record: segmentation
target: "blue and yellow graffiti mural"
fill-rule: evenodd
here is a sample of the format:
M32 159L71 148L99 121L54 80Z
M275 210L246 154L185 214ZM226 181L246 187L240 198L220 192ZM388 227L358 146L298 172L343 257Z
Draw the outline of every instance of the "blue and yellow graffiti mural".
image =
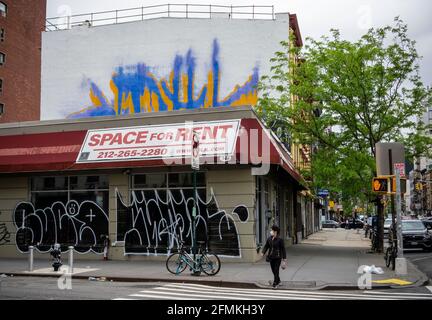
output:
M219 99L219 90L221 77L219 57L219 45L216 38L213 42L211 70L207 73L207 81L196 94L194 81L196 64L195 58L190 48L185 56L176 55L174 60L173 67L168 80L164 78L158 79L143 62L132 66L118 67L110 82L110 87L115 99L109 100L94 82L89 81L91 106L68 116L68 118L78 118L152 112L233 106L248 105L255 105L257 101L258 67L254 68L252 73L243 85L236 85L232 91L223 99Z

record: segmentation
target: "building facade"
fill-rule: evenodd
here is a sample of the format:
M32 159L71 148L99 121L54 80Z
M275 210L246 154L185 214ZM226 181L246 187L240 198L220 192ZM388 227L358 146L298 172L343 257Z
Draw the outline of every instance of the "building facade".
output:
M46 9L46 0L36 0L31 2L24 0L0 1L0 123L39 120L40 114L41 70L41 35L45 25Z
M270 73L270 60L291 31L297 35L296 45L301 45L301 39L295 15L271 13L271 19L234 19L220 14L210 19L161 18L145 20L143 7L141 20L99 26L95 14L77 21L70 17L63 23L48 22L54 31L44 32L42 38L42 81L40 122L0 125L0 206L3 240L0 244L0 256L17 257L27 253L29 245L35 245L37 254L44 255L58 242L64 249L71 245L81 258L91 258L103 252L103 236L108 235L111 241L109 253L111 259L163 259L183 242L191 244L194 203L197 208L196 226L198 239L224 259L255 262L273 224L278 224L287 245L297 243L317 229L317 217L312 195L306 189L298 168L304 168L309 160L306 146L297 146L301 158L293 160L292 151L261 123L253 110L258 98L257 85L260 77ZM193 171L190 164L192 130L200 132L201 163L195 192L192 183Z
M167 254L177 249L181 241L191 245L191 233L193 198L192 172L188 156L179 162L169 163L161 156L118 159L103 161L94 160L80 161L89 155L83 150L97 140L98 135L116 137L112 132L123 130L126 141L134 135L130 132L158 132L154 134L146 133L149 140L141 143L135 142L123 148L128 152L139 150L170 150L178 145L162 144L151 147L151 136L155 139L169 130L182 131L187 120L203 129L202 144L206 139L204 135L237 122L239 130L229 131L215 140L215 145L221 144L224 136L234 138L235 147L227 159L221 160L217 157L202 157L197 179L197 238L225 259L251 262L259 259L259 251L267 238L271 225L276 224L280 226L287 245L296 242L295 225L300 220L308 221L309 216L299 217L296 212L297 194L303 189L301 177L295 168L289 154L265 128L250 107L240 107L235 109L211 109L199 112L188 111L101 118L97 121L84 119L63 121L42 121L19 126L3 125L0 129L0 219L8 236L0 247L0 256L15 257L28 253L28 245L34 245L39 256L47 253L55 243L61 243L63 251L71 244L81 259L103 253L103 235L109 235L112 245L109 252L111 259L165 259ZM110 147L102 151L95 149L103 156L115 147L104 138L100 138L98 148ZM255 151L254 133L259 136L259 148ZM256 156L263 160L258 163Z

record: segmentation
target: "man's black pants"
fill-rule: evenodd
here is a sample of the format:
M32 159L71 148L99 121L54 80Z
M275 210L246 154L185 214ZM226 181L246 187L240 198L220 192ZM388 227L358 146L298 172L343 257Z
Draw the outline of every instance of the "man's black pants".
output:
M280 267L281 263L281 259L272 259L270 260L270 264L272 271L272 272L274 276L274 284L278 284L280 283L279 272Z

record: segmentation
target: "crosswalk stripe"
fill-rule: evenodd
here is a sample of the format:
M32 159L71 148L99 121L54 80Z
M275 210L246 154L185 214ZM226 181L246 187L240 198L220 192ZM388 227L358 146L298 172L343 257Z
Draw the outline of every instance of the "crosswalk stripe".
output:
M432 295L424 294L404 293L369 291L365 291L360 294L340 293L321 292L301 291L295 290L297 291L289 290L290 291L280 290L259 289L255 290L234 288L226 288L216 287L194 284L168 284L163 287L170 287L182 289L189 288L194 289L194 288L208 292L226 292L227 290L231 293L235 293L252 294L256 295L262 293L269 296L279 297L285 295L290 297L299 295L315 297L323 297L326 299L333 298L337 299L346 298L346 299L365 298L364 293L370 293L375 296L379 295L381 298L388 299L400 298L411 299L432 299Z
M166 294L172 296L183 296L194 297L201 298L202 300L203 296L202 294L194 294L175 292L166 292L162 290L147 290L143 291L140 291L140 293L131 295L132 296L139 296L142 294L147 294L151 293L163 296ZM233 299L233 297L226 296L222 295L211 295L213 296L207 298L211 299L219 298L222 299ZM250 300L246 297L238 297L239 300Z
M293 290L289 290L255 289L225 288L205 286L203 285L187 284L186 286L182 285L174 284L170 284L166 287L175 287L180 288L191 287L195 287L199 289L210 291L214 291L225 292L227 289L231 292L241 293L248 294L255 294L260 293L272 295L275 294L291 296L296 294L300 294L314 296L323 296L327 298L331 296L336 298L343 297L361 298L365 296L361 294L337 293L319 292L305 291Z
M410 293L367 290L357 294L353 293L343 293L316 291L286 290L260 289L250 289L223 287L215 287L201 284L179 283L169 283L145 290L139 291L139 293L128 295L132 298L117 298L112 300L135 300L141 298L166 299L176 300L204 300L208 299L249 300L287 299L294 300L375 300L428 300L432 299L432 294L422 293ZM432 292L432 286L425 287Z
M402 295L414 297L423 297L427 298L432 299L432 294L424 293L411 293L393 292L389 292L371 291L365 291L366 294L378 295L382 294L389 295Z
M266 294L246 293L248 294L242 293L235 293L225 291L221 292L227 296L231 296L230 299L234 298L243 297L248 300L253 300L253 298L257 298L257 300L265 299L278 298L296 298L302 295L288 295L272 293ZM204 290L199 290L194 288L192 289L176 288L160 287L153 289L162 292L183 292L186 294L190 294L186 292L198 293L207 294L213 297L215 293L219 295L219 292L215 292ZM148 292L146 291L140 291L143 292ZM314 298L316 297L311 297Z
M286 292L281 290L273 290L257 291L257 292L249 290L250 291L242 291L230 288L228 288L230 294L245 295L249 295L260 296L269 298L270 297L280 298L281 297L295 297L300 295L320 298L321 297L326 299L335 298L341 298L346 297L341 294L340 296L333 296L329 297L327 294L321 293L314 293L310 294L309 292L298 292L294 293L289 291L290 292ZM197 290L204 293L221 292L226 292L227 290L217 288L213 289L190 288L186 290ZM175 285L168 285L165 287L170 287L177 288L180 290L184 290L186 288ZM360 295L355 296L358 297L365 297ZM349 296L345 298L350 298Z
M152 294L134 294L133 296L135 297L150 298L161 300L190 300L192 299L187 297L169 296L163 296L163 297ZM195 299L198 300L205 300L207 299L197 298Z

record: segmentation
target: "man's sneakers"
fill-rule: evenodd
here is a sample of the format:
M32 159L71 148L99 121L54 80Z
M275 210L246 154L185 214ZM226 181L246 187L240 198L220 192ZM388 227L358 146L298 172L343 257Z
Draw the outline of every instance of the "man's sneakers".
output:
M279 281L278 283L272 282L274 281L269 281L269 285L271 285L274 289L280 286L281 282Z

